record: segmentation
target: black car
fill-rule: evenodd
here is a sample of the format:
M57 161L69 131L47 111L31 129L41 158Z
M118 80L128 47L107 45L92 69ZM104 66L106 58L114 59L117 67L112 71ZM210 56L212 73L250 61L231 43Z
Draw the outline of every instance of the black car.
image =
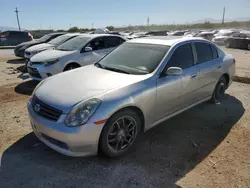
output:
M26 42L33 40L33 36L28 32L24 31L5 31L1 33L0 34L0 46L15 46L21 43Z
M16 47L14 50L15 55L18 57L24 57L24 51L28 48L35 45L43 43L46 43L55 38L64 34L66 33L63 32L59 32L61 33L54 33L48 34L44 36L39 39L30 41L31 42L25 42L18 45Z
M156 36L167 36L169 31L167 30L162 30L158 31L150 31L145 34L145 35Z
M246 34L242 33L237 33L233 35L225 40L225 45L227 48L231 48L246 49L250 50L250 39Z

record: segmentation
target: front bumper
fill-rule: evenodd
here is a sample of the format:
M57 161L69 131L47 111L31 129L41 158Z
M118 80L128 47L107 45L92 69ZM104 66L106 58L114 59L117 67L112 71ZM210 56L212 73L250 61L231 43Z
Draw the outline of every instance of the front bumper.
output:
M98 144L103 125L95 125L94 123L90 123L77 127L68 127L63 123L66 117L66 113L61 115L57 122L55 122L48 120L43 117L39 116L33 109L32 105L28 101L28 111L31 124L34 132L37 137L45 144L51 148L65 155L70 156L85 156L96 155L98 151Z
M24 58L24 51L26 50L14 50L14 52L15 56Z
M42 64L32 64L31 66L30 62L28 62L27 67L29 75L31 79L40 81L44 79L59 73L63 71L64 70L61 70L60 62L57 63L46 67ZM35 74L32 73L31 69L34 70Z

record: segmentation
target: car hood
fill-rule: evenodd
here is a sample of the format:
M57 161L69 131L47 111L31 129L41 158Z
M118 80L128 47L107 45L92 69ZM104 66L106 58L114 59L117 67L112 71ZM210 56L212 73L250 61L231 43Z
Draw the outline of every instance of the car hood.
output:
M16 46L16 48L19 48L25 46L31 46L42 43L41 41L37 40L31 40L33 41L24 42Z
M87 100L93 98L98 98L102 99L103 95L106 95L110 92L123 87L127 86L145 79L151 75L130 75L111 71L95 67L94 65L87 66L70 71L64 72L44 80L40 87L36 90L35 94L40 100L49 105L58 109L63 110L64 113L69 113L76 104L82 101Z
M54 47L54 45L46 43L40 43L42 44L35 45L31 47L30 47L27 49L26 50L27 52L31 52L36 51L48 49Z
M30 60L33 62L41 62L53 59L60 58L67 55L75 53L77 51L63 51L57 50L51 49L53 50L47 50L37 54L33 56Z

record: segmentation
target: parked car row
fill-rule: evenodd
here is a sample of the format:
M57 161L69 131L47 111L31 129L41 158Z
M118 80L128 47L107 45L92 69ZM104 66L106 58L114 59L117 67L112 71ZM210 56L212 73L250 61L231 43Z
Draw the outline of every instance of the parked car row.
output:
M42 80L35 89L28 103L28 112L32 128L35 134L40 140L53 149L63 154L71 156L84 156L102 153L109 157L118 157L128 152L134 146L140 135L161 122L203 102L210 100L214 103L220 103L226 90L230 85L235 72L235 60L213 43L200 38L184 37L174 37L164 36L140 38L127 40L118 35L106 34L80 34L51 49L40 52L31 57L28 64L29 72L32 78Z

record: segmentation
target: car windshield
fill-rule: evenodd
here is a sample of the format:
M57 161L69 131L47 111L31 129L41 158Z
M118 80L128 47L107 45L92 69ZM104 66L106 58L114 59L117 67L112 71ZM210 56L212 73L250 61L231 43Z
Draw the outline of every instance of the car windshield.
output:
M70 51L78 50L82 48L83 46L87 44L87 43L90 39L90 37L86 37L81 36L77 37L76 37L60 45L56 48L57 50Z
M47 43L50 44L55 45L59 45L63 43L74 36L71 35L62 35L54 39Z
M52 36L50 35L46 35L38 39L40 41L46 41Z
M127 42L129 43L125 43L117 48L109 54L98 63L99 67L101 68L113 70L118 72L122 72L130 74L147 74L153 72L159 64L168 50L169 50L170 46L162 45L151 44L131 43Z

